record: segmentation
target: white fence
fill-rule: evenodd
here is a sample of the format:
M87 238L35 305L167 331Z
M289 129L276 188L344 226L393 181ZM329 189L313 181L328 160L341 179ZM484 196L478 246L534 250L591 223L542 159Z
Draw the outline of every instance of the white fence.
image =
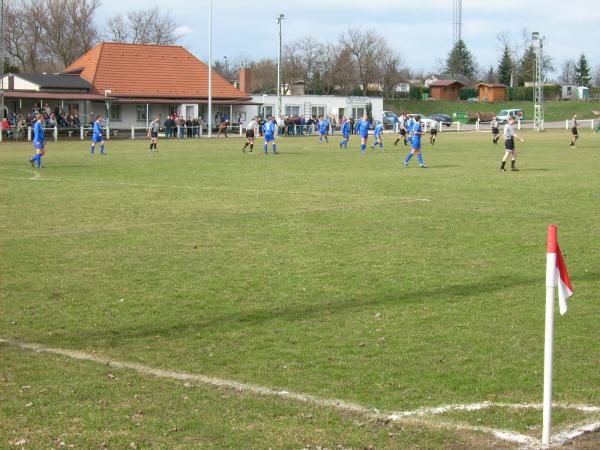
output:
M578 120L578 122L580 126L580 128L584 128L584 123L589 123L589 127L592 131L593 130L595 129L595 121L596 120L593 119L589 120ZM570 129L571 127L571 120L567 119L566 121L565 119L565 129Z

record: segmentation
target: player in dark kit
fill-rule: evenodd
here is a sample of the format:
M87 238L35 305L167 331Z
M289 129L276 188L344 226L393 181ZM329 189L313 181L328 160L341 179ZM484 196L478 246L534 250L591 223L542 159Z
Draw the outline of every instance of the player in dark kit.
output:
M576 113L572 116L571 123L571 131L573 136L570 143L570 147L572 148L576 148L575 144L579 136L578 133L578 118Z
M251 122L248 125L246 129L246 142L242 148L244 154L246 149L249 145L250 147L249 153L253 153L254 142L255 136L255 132L259 125L258 124L257 118L253 118Z

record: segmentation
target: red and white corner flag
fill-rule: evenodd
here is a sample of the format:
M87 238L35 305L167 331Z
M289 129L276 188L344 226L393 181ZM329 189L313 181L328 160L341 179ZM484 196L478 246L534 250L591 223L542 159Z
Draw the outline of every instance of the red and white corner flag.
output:
M558 287L560 315L564 315L567 311L567 300L573 293L573 288L571 284L557 238L557 229L556 225L549 225L548 229L547 252L547 265L546 286L554 288Z

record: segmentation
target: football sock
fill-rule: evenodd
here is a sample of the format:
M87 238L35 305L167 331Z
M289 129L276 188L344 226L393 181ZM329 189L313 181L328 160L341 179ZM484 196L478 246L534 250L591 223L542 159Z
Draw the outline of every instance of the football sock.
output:
M505 169L506 163L506 161L502 161L501 166L501 170L504 169Z
M413 157L413 153L411 152L410 151L404 161L406 163L408 163L411 159Z
M277 148L276 144L273 144L272 147L273 153L277 153Z
M424 165L424 163L423 158L421 153L418 153L417 156L418 160L420 165Z
M254 146L253 144L250 144L250 151L252 151Z
M400 138L396 139L396 140L394 144L396 146L400 140Z
M268 144L265 143L264 146L264 151L266 155L268 152Z
M379 145L380 149L383 149L384 147L383 143L380 143Z
M36 164L37 168L40 168L41 164L41 159L42 155L38 154L37 154L35 158L36 160Z
M104 148L105 148L104 144L101 144L101 154L105 153L104 152Z
M511 160L511 168L513 168L514 170L516 162L515 160Z
M361 151L364 152L365 152L366 148L366 144L361 144Z
M95 148L93 144L90 149L90 154L92 154L93 156Z

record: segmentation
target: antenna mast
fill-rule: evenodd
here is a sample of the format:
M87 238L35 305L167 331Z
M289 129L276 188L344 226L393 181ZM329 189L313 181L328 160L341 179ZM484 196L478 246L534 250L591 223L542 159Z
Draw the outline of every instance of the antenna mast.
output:
M543 49L543 44L544 38L540 36L539 32L534 32L532 35L532 41L535 52L535 66L534 89L534 131L544 131L544 86Z
M454 0L453 17L453 45L456 45L457 41L462 40L462 0Z

